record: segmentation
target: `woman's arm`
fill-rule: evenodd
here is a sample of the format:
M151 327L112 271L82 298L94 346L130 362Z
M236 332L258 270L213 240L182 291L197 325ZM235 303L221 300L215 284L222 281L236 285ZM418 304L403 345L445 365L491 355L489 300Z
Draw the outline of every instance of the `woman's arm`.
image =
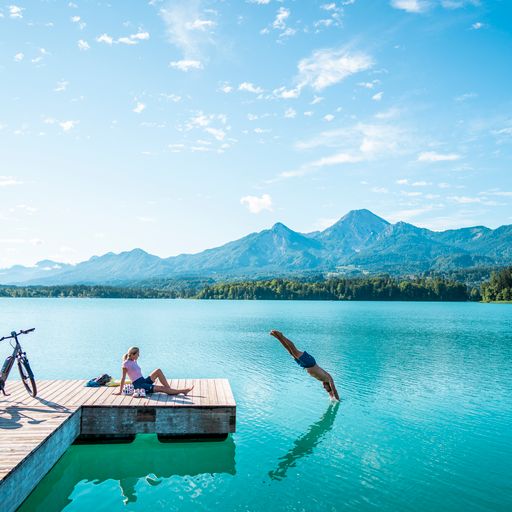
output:
M126 377L126 372L127 374L126 368L123 367L122 370L122 374L120 386L119 390L117 393L113 393L118 395L122 394L122 392L124 385Z

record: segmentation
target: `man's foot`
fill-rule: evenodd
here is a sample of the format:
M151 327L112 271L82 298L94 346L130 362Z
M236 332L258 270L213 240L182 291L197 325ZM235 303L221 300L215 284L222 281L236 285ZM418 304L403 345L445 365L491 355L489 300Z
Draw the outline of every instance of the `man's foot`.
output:
M194 386L193 384L190 388L186 388L180 391L185 395L186 395L191 391L193 390Z
M281 332L276 330L271 330L269 334L274 337L278 339L280 339L282 337L282 333Z

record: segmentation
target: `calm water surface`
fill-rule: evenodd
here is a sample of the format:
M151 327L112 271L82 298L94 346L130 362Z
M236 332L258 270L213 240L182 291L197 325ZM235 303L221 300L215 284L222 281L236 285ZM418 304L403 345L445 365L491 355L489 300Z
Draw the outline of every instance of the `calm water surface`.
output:
M512 511L512 305L341 302L262 302L54 299L1 299L0 324L3 333L15 328L37 327L37 331L22 340L37 377L66 379L89 378L104 372L118 374L121 356L130 344L141 346L140 363L146 373L158 366L174 377L229 377L238 405L237 433L224 442L160 443L152 436L139 436L132 445L72 446L24 504L21 511L100 511L245 510L270 512L274 510L495 511ZM276 327L309 352L335 377L343 402L332 406L321 385L306 375L267 332Z

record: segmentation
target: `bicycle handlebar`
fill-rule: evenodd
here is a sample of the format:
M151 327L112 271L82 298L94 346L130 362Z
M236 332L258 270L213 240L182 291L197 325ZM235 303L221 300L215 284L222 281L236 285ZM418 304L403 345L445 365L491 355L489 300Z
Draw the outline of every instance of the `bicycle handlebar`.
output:
M10 336L1 337L0 340L1 341L8 339L14 338L21 334L27 334L34 331L35 329L36 328L32 328L25 330L20 330L17 334L16 331L12 331Z

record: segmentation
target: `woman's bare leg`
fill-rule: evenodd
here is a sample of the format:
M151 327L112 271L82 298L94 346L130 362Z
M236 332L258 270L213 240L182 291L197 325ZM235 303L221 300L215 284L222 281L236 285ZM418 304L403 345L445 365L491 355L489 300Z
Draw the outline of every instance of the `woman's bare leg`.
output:
M287 338L279 331L274 330L269 333L276 338L290 354L290 355L296 359L300 358L304 352L298 350L292 341Z
M161 369L155 369L150 375L150 377L153 381L154 382L158 379L163 386L166 387L170 388L170 385L166 378Z
M194 388L194 386L188 387L190 388L176 389L172 388L168 386L161 386L157 385L153 387L155 393L156 392L161 392L165 393L169 395L176 395L182 393L186 395L187 394Z

